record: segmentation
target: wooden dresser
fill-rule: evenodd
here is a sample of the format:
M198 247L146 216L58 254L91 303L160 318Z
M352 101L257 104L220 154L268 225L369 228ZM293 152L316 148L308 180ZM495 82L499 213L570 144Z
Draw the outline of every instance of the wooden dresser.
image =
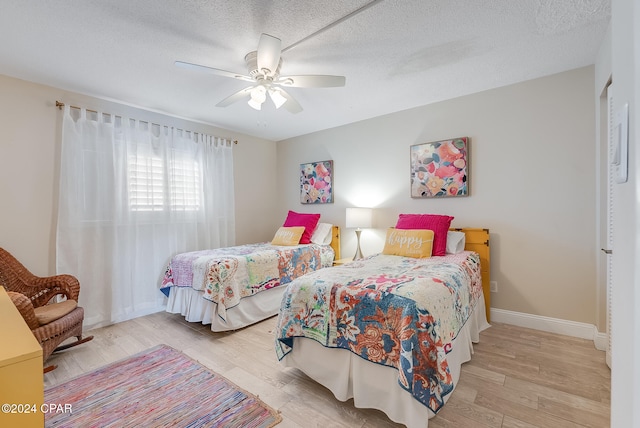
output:
M0 404L2 408L0 412L0 427L44 427L44 415L42 411L44 399L43 364L42 349L11 300L4 288L0 286Z

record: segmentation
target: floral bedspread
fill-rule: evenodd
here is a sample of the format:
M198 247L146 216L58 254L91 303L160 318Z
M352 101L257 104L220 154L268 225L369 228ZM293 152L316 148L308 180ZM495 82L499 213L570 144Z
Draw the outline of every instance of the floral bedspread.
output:
M293 246L275 246L268 243L257 243L223 248L182 253L173 257L166 268L160 289L168 298L171 287L191 287L196 290L204 291L204 298L218 304L218 315L224 320L226 316L226 310L237 305L241 299L271 288L286 284L304 274L332 265L334 253L330 246L312 244Z
M454 389L446 357L454 339L469 317L482 293L479 256L476 252L465 252L459 254L421 259L378 254L363 260L308 274L291 282L283 298L276 328L276 353L280 360L292 349L294 337L307 337L315 340L324 346L344 348L372 362L398 368L398 383L421 402L436 413L444 403L443 397Z

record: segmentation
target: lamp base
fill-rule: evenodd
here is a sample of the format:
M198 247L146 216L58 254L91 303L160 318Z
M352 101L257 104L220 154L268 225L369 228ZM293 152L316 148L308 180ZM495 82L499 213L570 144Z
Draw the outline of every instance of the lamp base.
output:
M353 258L353 260L358 260L363 259L363 256L360 245L360 239L361 231L362 230L358 229L355 231L357 238L357 247L356 252Z

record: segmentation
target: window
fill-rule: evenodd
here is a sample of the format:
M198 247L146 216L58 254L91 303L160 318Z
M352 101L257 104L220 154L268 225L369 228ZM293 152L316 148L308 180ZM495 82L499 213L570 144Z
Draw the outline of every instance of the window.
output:
M94 119L91 112L66 105L63 115L60 158L60 180L56 237L56 270L64 272L72 272L81 278L91 278L92 295L84 303L87 324L94 327L110 324L162 309L163 297L158 296L157 274L166 270L167 255L207 248L218 248L235 244L233 151L229 141L212 136L124 117L96 113Z
M177 160L172 163L170 177L170 185L171 209L175 211L198 211L200 208L200 192L201 174L197 163L190 160Z
M201 176L200 169L197 162L178 156L174 156L169 163L168 171L165 175L165 167L160 157L130 155L128 159L129 189L129 206L132 211L152 212L169 210L178 211L196 211L200 210ZM164 191L168 184L169 192Z

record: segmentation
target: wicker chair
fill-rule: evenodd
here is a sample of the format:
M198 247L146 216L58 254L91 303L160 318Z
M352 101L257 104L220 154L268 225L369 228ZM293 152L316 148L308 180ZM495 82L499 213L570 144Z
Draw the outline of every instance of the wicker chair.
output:
M80 288L79 282L74 276L65 274L46 277L35 276L7 251L0 247L0 285L5 287L10 297L43 349L43 363L55 351L66 349L90 341L94 336L82 337L82 325L84 317L84 309L77 306ZM63 295L68 299L57 303L51 300L58 295ZM60 346L66 339L76 337L77 341ZM48 366L43 370L48 371L53 370L56 366Z

